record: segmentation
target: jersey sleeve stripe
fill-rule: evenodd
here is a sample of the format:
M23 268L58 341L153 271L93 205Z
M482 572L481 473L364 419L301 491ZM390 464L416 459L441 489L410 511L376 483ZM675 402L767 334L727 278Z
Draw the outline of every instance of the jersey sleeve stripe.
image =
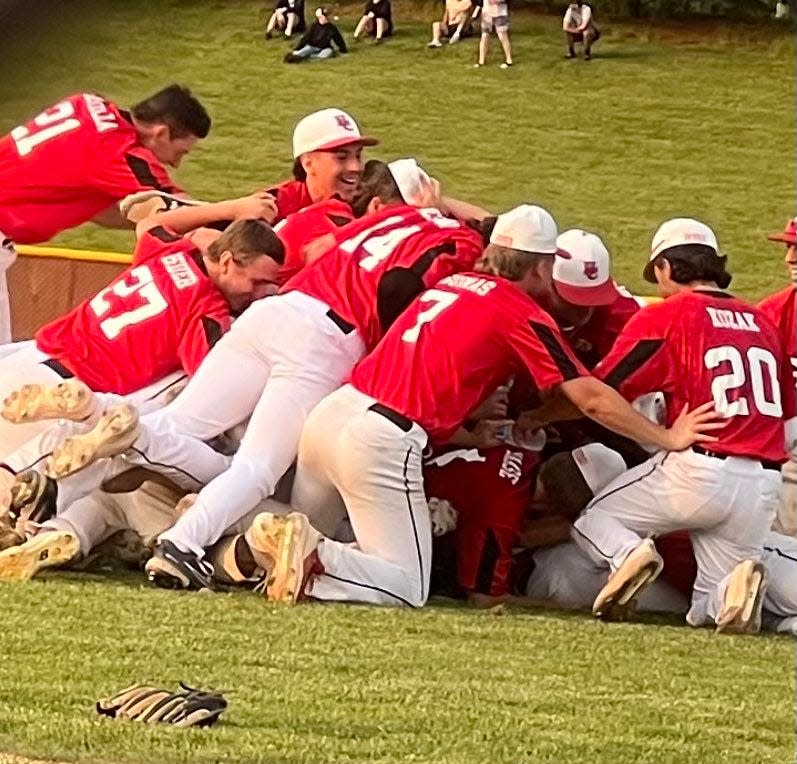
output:
M422 277L431 266L436 258L443 254L447 254L452 255L456 253L456 245L452 242L447 242L430 249L424 252L413 264L409 269L416 275Z
M553 330L547 325L530 320L529 325L535 333L556 365L565 380L575 379L581 376L576 365L571 359L566 351L557 339Z
M136 179L142 186L164 191L171 190L161 186L151 169L148 162L143 158L130 154L126 154L125 159L128 166Z
M169 231L162 226L156 226L148 230L148 233L155 238L164 243L173 243L179 241L182 237Z
M218 321L204 315L201 319L205 336L207 343L209 349L213 348L217 342L221 339L224 333L222 328Z
M616 365L604 378L604 382L611 387L616 389L632 374L648 362L664 343L664 339L648 339L637 342L634 346Z

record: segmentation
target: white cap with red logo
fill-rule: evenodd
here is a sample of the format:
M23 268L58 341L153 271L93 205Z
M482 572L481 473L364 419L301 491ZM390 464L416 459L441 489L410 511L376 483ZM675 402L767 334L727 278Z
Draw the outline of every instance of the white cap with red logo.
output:
M611 276L611 261L609 253L600 238L594 234L578 229L571 229L559 235L556 241L557 246L571 254L571 259L557 258L554 262L552 276L556 291L564 300L575 305L588 306L609 305L618 298L619 293Z
M498 216L490 237L489 243L531 253L558 255L565 258L571 257L567 252L557 247L557 226L552 216L544 209L538 206L524 204Z
M643 272L644 279L652 283L656 283L654 272L653 262L660 254L673 247L692 244L703 245L711 248L719 255L719 248L716 236L712 229L705 224L697 220L689 218L674 218L663 223L656 232L652 240L650 258Z
M338 108L328 108L310 114L299 121L294 129L293 138L293 157L297 158L307 152L330 150L344 146L354 144L366 146L373 146L379 144L376 139L361 135L358 125L350 115Z

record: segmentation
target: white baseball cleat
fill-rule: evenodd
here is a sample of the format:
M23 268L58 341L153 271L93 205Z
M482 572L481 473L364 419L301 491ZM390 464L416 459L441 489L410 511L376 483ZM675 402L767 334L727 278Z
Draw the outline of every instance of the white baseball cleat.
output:
M646 539L628 555L620 567L610 575L608 582L598 594L593 605L593 615L602 619L609 620L628 610L639 593L657 578L663 567L663 561L656 549L652 539Z
M748 559L737 564L730 576L724 598L722 609L715 620L718 633L756 634L760 631L763 600L767 582L766 569L762 563Z
M156 213L170 210L184 206L198 206L206 204L206 202L179 197L163 191L153 190L146 190L131 194L123 198L118 204L119 210L124 217L135 224Z
M76 535L65 531L44 531L22 544L0 552L0 582L22 582L30 580L36 573L45 568L65 564L74 558L80 551L80 545Z
M137 412L132 406L122 404L108 410L99 420L93 429L86 433L67 438L59 446L54 449L45 466L45 475L55 479L63 478L88 466L100 458L115 456L125 451L134 443L140 432Z
M262 513L256 517L253 526L257 526L256 538L258 545L259 555L269 557L275 561L265 582L265 593L268 601L294 604L304 596L304 589L311 575L323 571L316 551L323 536L311 526L306 516L300 513L295 512L284 516L267 513Z
M26 384L14 391L3 401L2 417L12 423L24 423L50 419L65 419L73 421L82 421L94 414L97 406L96 396L84 383L76 379L69 379L55 385Z

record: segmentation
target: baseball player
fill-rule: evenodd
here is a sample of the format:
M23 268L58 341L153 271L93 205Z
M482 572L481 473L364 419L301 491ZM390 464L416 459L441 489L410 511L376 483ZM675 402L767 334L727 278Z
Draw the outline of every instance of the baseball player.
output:
M0 459L8 463L12 453L51 427L47 419L62 417L78 421L88 419L94 409L89 391L134 396L133 401L145 401L156 392L151 388L177 371L193 375L210 348L230 326L232 314L242 311L254 300L276 292L278 272L283 259L283 247L271 229L258 218L270 212L274 203L264 194L208 205L180 208L143 220L137 227L138 238L132 265L100 292L38 331L34 342L0 360L0 399L4 399L0 429ZM181 234L224 217L238 219L202 253L191 239ZM32 462L14 465L17 472Z
M392 163L368 162L362 181L361 195L368 198L369 215L337 231L338 246L290 281L281 295L253 305L215 347L182 394L167 408L142 418L141 428L131 419L125 440L110 439L128 445L134 440L127 463L154 463L187 489L205 485L193 507L163 537L147 570L156 583L168 586L207 587L212 571L201 559L204 550L260 500L273 494L275 485L294 459L306 416L321 398L339 386L365 351L375 346L386 328L416 295L443 276L472 267L481 250L480 235L428 205L431 182L412 159ZM61 478L107 448L102 421L94 432L67 442L52 455L50 474ZM203 443L251 415L251 419L233 463ZM66 501L96 486L96 470L89 481L80 475L61 483L58 499ZM218 379L228 380L220 395Z
M787 345L787 351L790 357L793 373L797 384L797 328L795 324L797 312L797 228L797 218L792 218L787 224L784 231L770 235L768 239L786 244L786 254L785 259L791 278L791 285L763 300L758 306L780 330ZM788 444L791 457L782 467L783 486L780 505L776 521L776 528L786 535L797 536L797 463L795 459L797 445L793 441Z
M211 123L207 112L189 90L177 85L171 85L127 110L95 94L83 93L67 97L0 139L0 285L0 343L11 341L10 318L5 272L16 258L12 243L33 244L49 240L59 232L89 221L116 227L127 227L115 204L126 195L145 189L156 189L172 193L181 193L170 179L164 165L177 166L198 140L207 136Z
M711 414L702 409L681 419L669 432L641 417L611 389L590 376L567 347L552 319L531 298L549 288L552 262L558 252L556 224L545 209L524 205L498 217L477 272L449 276L424 293L397 319L375 350L355 367L349 383L327 397L310 414L301 440L292 503L300 511L281 518L264 512L254 521L271 541L272 568L266 590L268 599L293 602L305 595L324 600L359 601L387 605L423 606L428 594L431 547L430 522L422 475L422 454L427 444L445 444L473 409L509 377L526 369L541 391L556 388L593 417L631 437L657 442L664 448L685 448L697 439ZM355 546L341 544L319 535L306 518L343 499L357 541Z
M615 283L611 275L611 260L608 250L597 235L578 229L572 229L560 234L556 245L572 254L569 260L559 258L555 261L552 276L552 288L544 303L558 323L562 332L576 355L588 369L592 369L609 351L620 332L627 322L644 304Z
M731 279L711 228L696 220L679 218L665 222L655 234L644 278L657 284L664 302L644 308L629 321L610 353L598 367L598 375L629 399L657 390L665 394L668 421L683 408L711 399L724 422L715 442L679 452L664 450L609 484L575 522L573 538L596 563L612 567L611 577L594 602L593 613L608 619L661 571L662 561L648 535L679 529L689 529L699 569L687 621L694 626L710 624L732 631L755 630L765 575L760 562L762 544L774 517L780 485L780 464L786 459L784 421L795 417L795 403L789 365L778 332L761 311L724 292Z

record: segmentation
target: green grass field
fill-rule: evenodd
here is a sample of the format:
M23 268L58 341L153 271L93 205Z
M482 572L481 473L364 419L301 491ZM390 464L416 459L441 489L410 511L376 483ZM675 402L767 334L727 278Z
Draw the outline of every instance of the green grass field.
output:
M581 615L525 611L480 612L439 603L416 613L342 606L270 607L251 594L185 595L152 590L134 576L109 580L71 573L0 590L0 764L14 754L65 761L152 764L231 762L555 762L559 764L758 764L795 761L795 647L786 637L727 638L661 621L606 625ZM630 288L643 289L639 272L653 231L662 219L684 213L714 224L738 274L737 290L756 298L786 283L778 248L763 239L794 213L794 40L784 33L726 29L701 33L608 25L592 63L563 61L556 17L518 16L513 23L516 68L500 72L498 50L485 70L472 71L475 42L427 52L428 23L399 21L399 35L379 49L363 43L351 55L322 64L284 67L285 42L261 40L266 4L204 0L108 0L84 6L71 2L44 32L4 41L0 99L0 130L5 131L66 93L90 87L127 103L174 79L187 83L206 101L216 120L212 136L178 173L179 180L197 196L213 199L245 192L288 175L292 124L305 112L334 103L353 112L366 130L384 139L376 157L418 156L452 193L500 210L525 200L549 207L563 227L580 226L601 232L615 254L618 275ZM109 722L93 715L93 700L138 680L173 685L180 680L231 690L229 711L212 731L181 731ZM57 240L73 246L125 250L131 236L84 227ZM344 10L341 27L350 33L357 13Z

